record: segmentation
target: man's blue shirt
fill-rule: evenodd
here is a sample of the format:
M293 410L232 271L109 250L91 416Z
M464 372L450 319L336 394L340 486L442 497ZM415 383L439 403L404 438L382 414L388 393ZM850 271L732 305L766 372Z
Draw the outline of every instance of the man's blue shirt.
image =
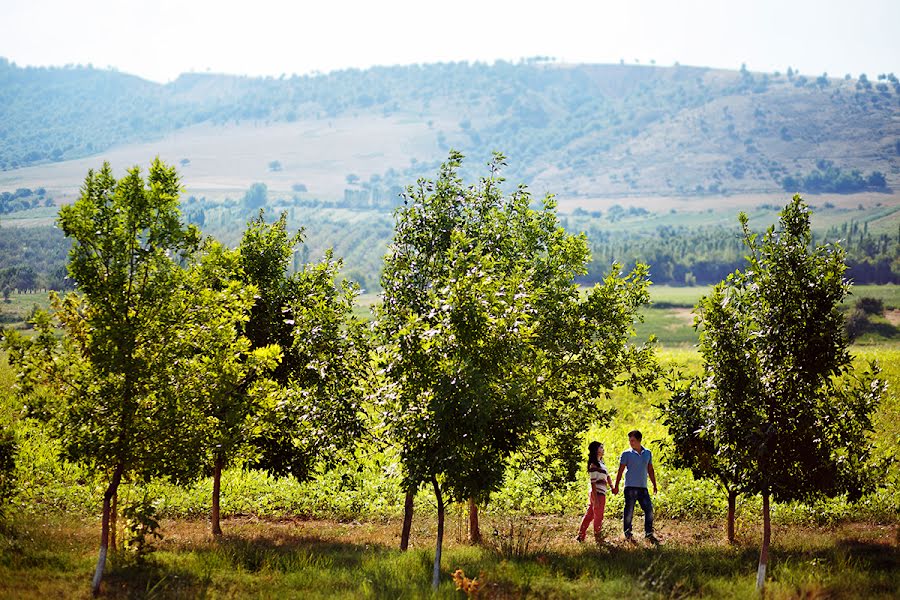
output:
M620 460L620 464L626 465L625 480L625 487L632 487L647 488L648 470L648 465L651 464L652 455L650 450L642 447L640 453L630 448L622 453Z

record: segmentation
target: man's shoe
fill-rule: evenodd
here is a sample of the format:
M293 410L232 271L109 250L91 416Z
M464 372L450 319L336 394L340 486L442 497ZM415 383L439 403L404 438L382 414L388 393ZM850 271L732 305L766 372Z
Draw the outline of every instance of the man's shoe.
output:
M650 535L645 536L645 540L655 546L656 546L660 545L661 541L657 538L656 538L654 534L650 534Z
M633 536L634 535L626 535L625 537L625 541L632 544L635 544L636 542Z
M585 540L584 536L583 538L580 534L576 536L575 540L579 543L583 543Z

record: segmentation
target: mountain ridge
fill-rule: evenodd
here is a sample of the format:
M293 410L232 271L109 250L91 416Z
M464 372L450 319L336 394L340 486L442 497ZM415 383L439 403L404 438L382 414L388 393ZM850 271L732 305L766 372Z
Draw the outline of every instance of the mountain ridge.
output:
M0 187L41 180L41 172L53 175L53 166L110 152L131 145L144 149L179 136L191 147L191 132L202 126L227 136L253 127L261 138L252 140L256 155L223 155L220 168L211 160L207 178L229 177L238 160L257 160L269 167L248 173L236 186L271 177L302 182L311 177L322 181L310 194L332 199L351 192L406 185L432 173L451 147L479 160L498 149L510 157L507 179L566 197L612 197L648 195L692 196L803 191L814 182L824 191L890 191L900 185L900 82L891 74L880 74L874 83L863 75L856 79L812 78L793 72L761 73L681 66L563 64L536 59L510 63L446 63L344 70L321 75L264 78L202 73L184 74L164 85L115 71L86 68L19 67L0 58ZM311 159L337 147L330 168L311 174ZM291 144L305 147L293 163L279 155L290 155ZM265 142L286 137L291 126L299 132L290 142ZM214 136L207 154L229 143ZM186 153L177 160L197 161ZM169 152L179 156L177 143Z

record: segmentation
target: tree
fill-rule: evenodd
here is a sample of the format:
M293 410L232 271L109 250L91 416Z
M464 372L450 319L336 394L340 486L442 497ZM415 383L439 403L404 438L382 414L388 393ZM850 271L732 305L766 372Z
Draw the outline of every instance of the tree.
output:
M287 232L287 214L283 212L277 221L268 226L262 211L249 223L238 249L241 278L245 284L255 286L258 296L243 330L252 350L278 345L282 352L281 361L267 377L273 384L255 420L251 439L252 455L248 464L277 476L291 475L299 480L309 479L318 465L328 466L344 459L344 455L365 432L362 407L368 373L369 344L364 327L352 314L353 302L358 290L356 285L347 281L336 283L342 262L334 259L330 249L320 262L305 265L292 275L288 274L294 246L302 240L302 231L291 237Z
M587 424L609 416L597 408L597 401L625 373L635 382L648 382L652 353L649 347L630 348L626 342L638 307L646 301L646 266L624 277L616 266L606 281L582 297L573 279L584 272L589 256L584 236L569 236L558 223L553 198L545 198L542 210L530 209L531 198L524 186L504 197L499 173L505 159L495 154L490 174L474 186L465 186L458 174L463 155L453 151L434 182L422 180L407 192L405 205L398 210L395 239L386 257L382 283L384 298L378 312L378 328L383 338L389 387L385 395L386 422L398 445L408 491L430 483L438 500L438 537L433 584L438 582L445 499L485 501L501 483L512 454L533 449L535 455L549 456L544 464L567 477L574 476L580 438Z
M249 210L256 210L262 208L267 204L268 198L268 191L265 183L256 182L252 184L245 194L242 200L242 203L245 208Z
M70 276L77 284L78 292L53 300L55 315L66 335L60 342L53 335L49 315L38 315L34 341L10 340L14 360L20 368L24 392L36 392L31 402L36 414L53 422L67 457L110 477L103 498L100 552L92 585L93 594L98 594L108 551L111 504L123 479L166 476L176 481L187 481L196 476L199 465L193 453L177 451L181 446L193 447L194 428L185 426L176 398L164 374L168 368L163 359L169 331L176 326L178 315L166 308L184 273L179 265L198 247L199 231L183 225L178 211L179 179L175 170L157 159L151 164L146 183L136 166L117 182L107 163L97 172L90 170L77 201L60 209L59 224L66 236L73 240L68 266Z
M764 586L771 532L769 506L771 497L778 501L805 500L817 495L847 492L856 499L868 486L866 456L857 449L866 445L866 432L871 430L871 416L885 390L884 382L878 379L875 365L859 373L852 368L839 307L850 286L844 278L844 251L837 245L812 245L809 208L797 194L783 210L777 227L769 227L761 243L749 229L747 215L739 215L749 253L747 269L733 273L698 304L698 322L701 326L700 349L704 366L703 384L708 401L703 410L701 437L710 436L717 450L721 466L740 487L740 492L762 495L764 524L757 580L760 590Z
M242 281L238 251L229 250L214 241L207 241L202 256L187 273L183 284L175 292L169 306L181 316L177 328L171 332L167 363L171 368L170 379L177 382L177 389L183 406L194 409L193 426L201 428L203 445L194 451L207 457L204 463L212 468L211 530L214 535L221 535L220 514L221 475L224 468L248 450L248 443L260 414L265 395L271 387L263 377L275 368L281 357L281 348L276 344L251 349L251 344L243 332L257 293L256 287Z
M726 532L728 543L735 542L735 515L738 487L721 456L715 438L709 434L706 418L709 399L701 378L692 378L685 382L678 374L669 383L670 398L666 403L658 406L662 415L662 422L667 428L671 439L665 455L666 462L676 469L690 469L695 479L713 479L722 486L728 497L728 509L726 523Z

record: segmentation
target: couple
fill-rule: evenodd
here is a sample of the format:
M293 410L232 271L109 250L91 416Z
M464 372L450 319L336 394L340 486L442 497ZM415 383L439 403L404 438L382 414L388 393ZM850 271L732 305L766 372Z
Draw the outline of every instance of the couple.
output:
M590 443L588 449L588 470L591 481L590 503L581 523L577 540L583 543L590 523L593 519L595 540L599 543L603 543L601 530L605 506L607 491L610 487L613 494L617 494L622 476L624 471L625 475L623 526L625 539L633 543L632 525L635 503L639 503L644 513L645 539L654 545L659 543L653 532L653 508L647 486L648 475L653 485L653 493L657 493L657 488L651 452L641 445L642 435L640 431L634 430L628 433L630 449L622 453L615 485L614 486L603 462L604 448L602 444L595 441Z

